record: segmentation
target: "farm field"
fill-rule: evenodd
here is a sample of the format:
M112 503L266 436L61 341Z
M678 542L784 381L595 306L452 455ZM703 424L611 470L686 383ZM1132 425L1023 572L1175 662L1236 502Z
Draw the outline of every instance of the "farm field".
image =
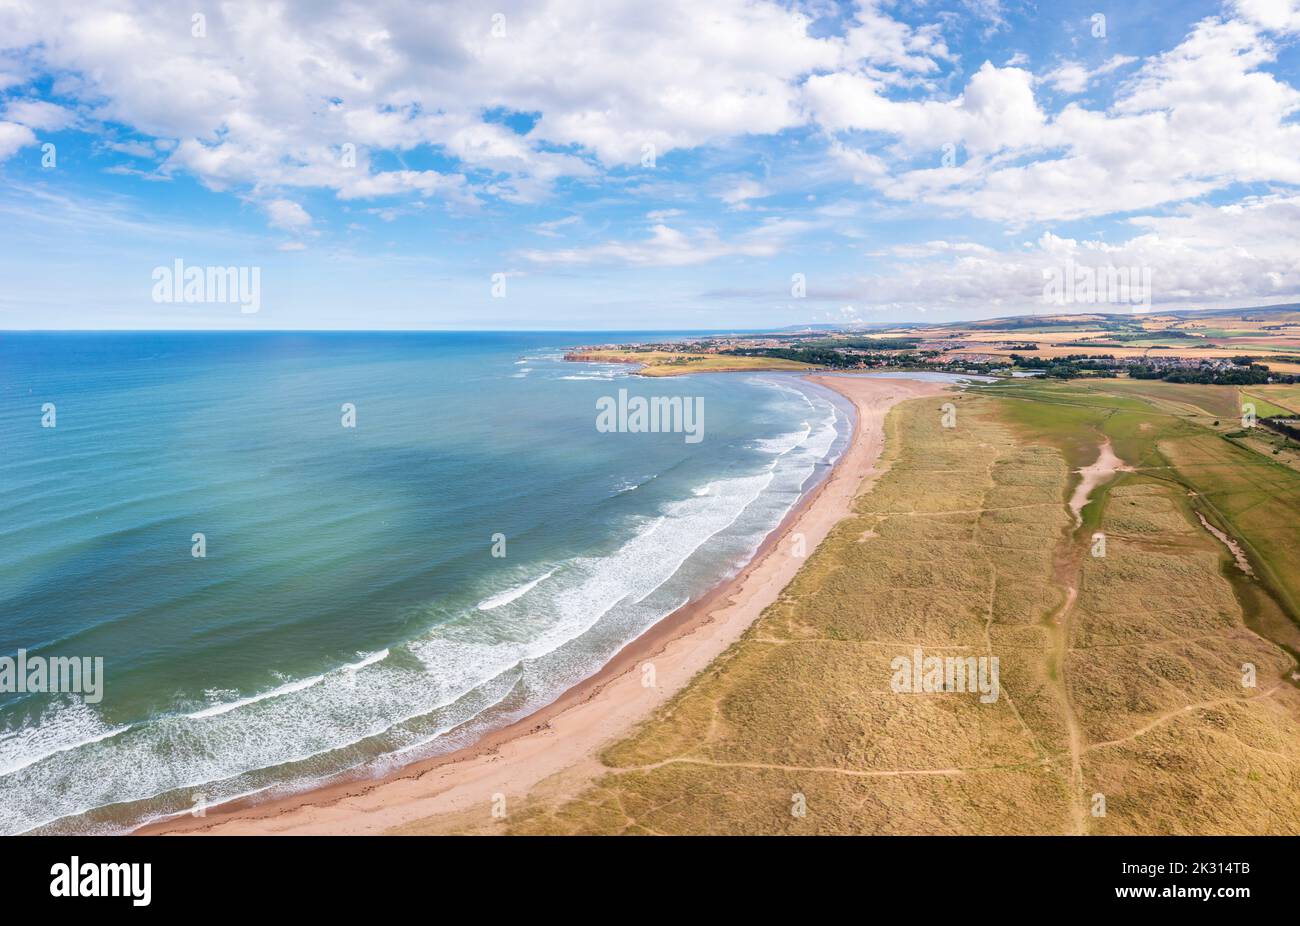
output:
M1089 314L1019 317L930 326L913 326L882 330L883 336L923 338L944 343L946 352L955 357L1009 357L1013 354L1046 359L1077 355L1123 359L1187 359L1192 361L1252 357L1279 373L1300 374L1300 314L1291 305L1211 313L1183 312L1152 314ZM1025 350L1025 344L1033 344L1034 350Z

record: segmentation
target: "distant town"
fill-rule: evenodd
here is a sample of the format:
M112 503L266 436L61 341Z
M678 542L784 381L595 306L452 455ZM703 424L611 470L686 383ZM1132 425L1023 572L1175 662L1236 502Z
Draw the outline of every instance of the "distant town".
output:
M1066 379L1121 376L1177 382L1226 385L1291 384L1300 377L1300 327L1291 306L1240 311L1229 317L1189 312L1144 317L1103 315L1026 317L961 324L865 331L848 329L801 329L771 333L719 335L661 342L588 345L571 350L566 359L639 363L647 375L740 369L795 369L850 370L923 369L962 374Z

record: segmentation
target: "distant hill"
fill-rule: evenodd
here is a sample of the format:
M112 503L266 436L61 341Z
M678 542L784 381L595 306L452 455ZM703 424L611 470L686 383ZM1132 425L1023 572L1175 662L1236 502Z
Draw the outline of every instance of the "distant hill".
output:
M938 330L955 329L967 329L1012 330L1026 328L1061 327L1075 327L1089 323L1101 325L1110 323L1163 322L1170 324L1208 319L1237 318L1276 321L1280 323L1300 323L1300 302L1246 308L1177 310L1137 315L1131 312L1115 313L1093 313L1011 316L976 320L933 323L910 323L893 327L922 328ZM839 330L854 330L856 326L841 326Z

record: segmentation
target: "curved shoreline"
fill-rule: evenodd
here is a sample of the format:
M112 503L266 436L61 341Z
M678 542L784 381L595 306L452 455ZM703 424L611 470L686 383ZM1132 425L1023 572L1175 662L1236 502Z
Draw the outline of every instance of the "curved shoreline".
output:
M857 415L849 441L830 473L791 508L743 569L701 597L671 613L621 649L603 668L537 711L455 752L414 762L379 777L351 776L308 790L269 799L238 799L211 809L205 818L179 816L153 821L134 831L140 834L376 834L396 829L433 833L457 827L452 817L488 825L494 799L516 800L543 786L549 794L574 792L603 770L596 756L604 746L628 732L726 650L788 584L804 560L780 550L796 531L804 535L808 555L851 508L865 481L878 473L876 463L883 448L885 414L898 401L943 392L947 384L890 378L805 376L851 400ZM639 666L654 662L656 687L643 687Z

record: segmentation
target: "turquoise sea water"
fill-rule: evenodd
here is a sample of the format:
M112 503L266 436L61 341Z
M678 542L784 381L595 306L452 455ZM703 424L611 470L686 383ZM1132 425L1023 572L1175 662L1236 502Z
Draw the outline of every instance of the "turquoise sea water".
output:
M541 706L600 667L626 642L736 569L841 451L852 414L840 397L791 375L773 374L641 379L624 366L565 363L565 347L633 337L604 334L0 334L0 655L104 657L104 696L94 705L73 694L0 693L0 832L116 831L139 821L245 795L299 788L344 772L370 773L458 747ZM703 397L704 438L689 444L681 433L600 433L595 402L622 389L633 395ZM206 557L191 555L195 533L206 535ZM56 427L41 427L45 403L55 405ZM344 403L356 408L356 428L342 427ZM493 535L504 535L505 557L493 557Z

